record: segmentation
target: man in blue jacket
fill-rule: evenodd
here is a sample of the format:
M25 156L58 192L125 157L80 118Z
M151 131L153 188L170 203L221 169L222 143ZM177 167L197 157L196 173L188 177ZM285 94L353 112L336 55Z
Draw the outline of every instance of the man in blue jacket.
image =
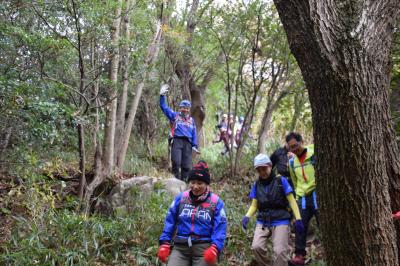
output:
M181 101L179 112L175 112L168 107L166 101L166 95L169 89L169 85L165 84L161 86L160 93L160 106L164 114L169 120L171 125L172 145L171 151L172 171L175 177L182 180L187 181L188 176L192 163L192 150L198 153L200 153L198 149L196 127L194 119L190 115L190 111L191 105L190 101L186 100Z

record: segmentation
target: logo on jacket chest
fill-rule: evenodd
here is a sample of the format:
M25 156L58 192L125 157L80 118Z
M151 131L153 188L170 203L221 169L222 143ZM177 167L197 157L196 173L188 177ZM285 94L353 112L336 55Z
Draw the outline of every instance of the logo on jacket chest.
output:
M179 217L188 217L190 218L194 216L195 218L207 221L211 221L211 219L210 210L208 209L203 208L200 206L196 207L190 204L185 204L183 207L181 213L180 211Z
M177 126L179 125L188 127L192 128L193 126L193 122L191 118L183 118L179 116L178 116L175 121L175 128L179 127Z

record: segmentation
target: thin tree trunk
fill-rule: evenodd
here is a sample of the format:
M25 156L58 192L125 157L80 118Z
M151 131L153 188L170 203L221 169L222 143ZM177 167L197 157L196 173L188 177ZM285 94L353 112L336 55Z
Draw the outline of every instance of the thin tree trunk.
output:
M282 90L278 96L275 100L270 99L269 97L267 104L263 117L261 124L261 127L259 133L259 138L258 147L259 153L266 153L265 145L267 140L268 134L269 131L271 127L271 123L273 112L275 111L282 100L288 93L288 89L292 86L290 85L286 87L283 83L281 90ZM279 77L276 82L277 83L272 86L276 86L276 90L278 90L280 86L280 84L279 83L283 80ZM272 93L271 97L275 97L275 93ZM272 87L271 90L273 89Z
M162 31L161 28L161 24L158 20L156 27L156 31L152 42L149 46L147 56L145 62L145 68L146 70L142 78L142 81L138 84L133 102L129 111L129 115L125 125L122 144L121 149L117 156L117 165L118 169L122 169L125 159L129 143L129 140L133 124L144 86L151 71L151 66L154 60L157 58L159 50L159 45L161 38Z
M116 88L118 75L119 55L119 50L118 46L121 16L121 8L122 0L118 0L115 12L115 18L112 25L111 32L111 43L113 48L113 52L111 56L111 65L109 74L109 78L111 82L111 85L109 89L109 97L110 101L106 106L106 113L105 130L103 150L101 151L100 140L96 146L95 159L94 178L86 188L86 192L84 198L84 211L85 215L89 215L91 204L91 197L94 191L104 180L108 176L112 174L114 163L114 143L116 120L117 98L117 92Z
M79 181L78 196L81 201L83 198L84 193L84 189L86 185L86 178L85 174L86 170L85 164L86 160L85 141L85 134L84 127L82 123L78 123L78 130L79 150L79 161L80 171L81 175Z
M6 128L1 141L0 144L0 152L2 152L8 147L12 131L12 127L10 126L9 126Z
M116 123L117 97L117 88L116 88L118 80L119 52L118 46L120 35L121 9L122 0L118 0L116 9L115 14L115 18L111 30L111 43L113 50L111 57L111 64L110 68L109 77L111 84L109 90L109 96L110 102L106 106L106 114L105 129L104 142L102 156L102 171L104 176L108 176L112 173L114 164L114 143Z
M357 1L274 0L288 38L291 49L299 64L308 90L313 113L314 136L317 160L316 171L323 241L328 265L398 265L398 251L396 245L396 234L391 216L389 192L389 184L399 184L399 152L394 140L394 134L390 116L387 93L390 79L390 69L389 58L393 35L393 31L400 9L398 0L377 1L373 0ZM396 200L396 208L400 198L398 186L391 191L392 201Z
M125 44L123 50L122 66L123 72L123 85L121 94L119 100L117 116L116 128L115 149L116 153L119 154L122 148L123 140L123 136L125 124L125 116L127 109L128 92L129 82L129 65L130 59L129 61L130 55L129 47L130 39L130 9L132 0L126 0L124 15L124 19L123 28L124 32ZM117 159L117 156L114 158Z
M86 113L89 107L88 102L84 102L83 99L85 92L85 83L86 77L84 61L84 55L82 39L82 32L80 22L80 18L75 1L71 1L74 18L75 26L77 33L77 46L79 65L80 80L79 87L80 96L79 101L79 107L86 110L82 113L84 114ZM79 161L80 173L81 173L79 181L78 194L80 200L82 199L86 183L85 170L86 159L85 142L85 136L84 125L82 121L77 124L79 148ZM86 108L82 107L86 103Z
M305 97L303 89L302 91L295 94L294 99L294 111L290 125L289 131L291 132L295 131L298 120L301 113L302 108L305 102Z
M205 141L202 134L201 133L203 129L205 117L205 105L204 94L205 88L200 87L196 89L191 91L191 103L192 101L191 115L194 119L196 125L196 129L198 138L198 145L201 147L205 146L204 145L204 141ZM192 88L195 86L191 86Z
M88 216L91 208L91 196L93 195L94 191L104 180L102 165L102 149L100 143L96 146L96 149L94 159L94 177L90 184L86 187L86 193L85 193L83 202L84 204L84 209L83 209L85 216Z
M270 103L268 103L263 116L259 133L258 148L259 153L261 153L265 154L266 152L265 145L267 140L268 132L269 131L272 117L273 111L270 105Z

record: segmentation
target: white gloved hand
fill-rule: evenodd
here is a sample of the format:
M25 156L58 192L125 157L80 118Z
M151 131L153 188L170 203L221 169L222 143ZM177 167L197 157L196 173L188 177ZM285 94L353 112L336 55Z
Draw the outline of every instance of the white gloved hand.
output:
M202 154L201 153L196 147L192 147L192 150L198 154Z
M164 84L162 85L161 86L160 91L160 95L166 95L168 93L169 89L169 85L168 84Z

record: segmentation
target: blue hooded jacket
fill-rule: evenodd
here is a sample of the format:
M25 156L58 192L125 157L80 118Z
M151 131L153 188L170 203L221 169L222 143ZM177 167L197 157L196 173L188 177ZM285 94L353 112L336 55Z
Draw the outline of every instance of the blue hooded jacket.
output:
M172 240L173 235L176 229L176 234L174 238L175 243L177 240L187 242L190 235L193 243L197 240L204 241L210 241L211 244L215 244L220 253L223 248L226 236L227 222L223 201L215 194L211 192L203 203L199 203L195 204L190 200L189 191L186 191L176 196L170 207L166 217L163 231L160 237L160 243L164 242L168 242Z
M180 118L179 112L175 112L168 107L166 101L166 96L162 95L160 97L160 106L162 110L165 115L173 125L174 127L173 132L174 130L174 136L179 137L187 137L190 142L192 146L197 148L198 144L197 143L197 136L196 127L194 119L190 117L187 119L177 119Z

